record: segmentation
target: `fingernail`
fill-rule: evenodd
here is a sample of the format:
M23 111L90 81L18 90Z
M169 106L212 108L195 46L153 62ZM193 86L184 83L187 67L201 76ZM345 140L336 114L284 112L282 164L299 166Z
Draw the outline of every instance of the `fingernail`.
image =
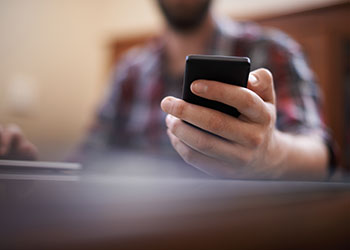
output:
M161 105L161 109L162 107L163 111L168 112L171 110L172 104L172 99L168 97L166 97L166 98L162 100Z
M253 74L249 74L249 80L250 84L255 85L258 81L258 80Z
M193 92L200 93L198 94L204 93L206 92L208 88L207 84L206 84L202 82L194 82L193 84L192 82L191 88Z

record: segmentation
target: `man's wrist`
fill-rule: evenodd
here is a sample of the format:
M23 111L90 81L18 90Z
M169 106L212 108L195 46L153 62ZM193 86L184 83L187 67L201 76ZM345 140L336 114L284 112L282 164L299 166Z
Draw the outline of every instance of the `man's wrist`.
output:
M270 156L269 164L273 171L276 171L277 175L282 175L285 173L287 166L288 151L291 139L289 135L280 131L276 129L275 129L272 134L272 138L271 142L269 146Z
M326 168L328 156L323 141L315 135L295 135L279 131L276 129L273 134L273 144L271 156L271 166L279 175L279 177L293 178L302 176L306 177L323 178L326 173Z

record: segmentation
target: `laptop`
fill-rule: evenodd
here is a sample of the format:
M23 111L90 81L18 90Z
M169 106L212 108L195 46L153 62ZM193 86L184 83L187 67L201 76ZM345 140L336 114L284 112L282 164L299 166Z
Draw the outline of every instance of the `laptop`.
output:
M0 160L0 180L12 179L25 180L43 180L72 181L79 180L79 172L83 169L80 163L61 162L37 161L6 160Z

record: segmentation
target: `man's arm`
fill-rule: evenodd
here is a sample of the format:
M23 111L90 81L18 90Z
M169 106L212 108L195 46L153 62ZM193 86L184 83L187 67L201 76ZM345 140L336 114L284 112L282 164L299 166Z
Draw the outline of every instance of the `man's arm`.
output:
M272 75L268 70L260 69L251 73L248 84L248 89L218 82L202 80L194 82L191 87L192 92L199 96L224 103L237 108L241 113L240 117L236 118L211 109L187 103L182 100L171 97L166 97L161 104L162 109L169 114L166 119L170 139L173 146L186 162L213 176L228 178L247 178L251 177L264 178L294 178L298 177L309 178L315 177L320 178L326 176L328 153L326 146L321 137L315 134L303 135L294 135L281 132L276 129L276 100ZM208 133L186 124L182 120L186 121L202 129L211 132Z

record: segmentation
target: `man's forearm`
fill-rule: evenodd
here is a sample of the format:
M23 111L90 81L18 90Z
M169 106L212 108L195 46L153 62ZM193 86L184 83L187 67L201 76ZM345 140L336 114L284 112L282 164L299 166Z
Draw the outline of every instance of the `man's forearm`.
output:
M282 162L278 165L281 169L281 177L289 178L322 179L326 177L329 158L329 154L323 139L316 135L296 135L279 132L279 134L280 150L278 150Z

